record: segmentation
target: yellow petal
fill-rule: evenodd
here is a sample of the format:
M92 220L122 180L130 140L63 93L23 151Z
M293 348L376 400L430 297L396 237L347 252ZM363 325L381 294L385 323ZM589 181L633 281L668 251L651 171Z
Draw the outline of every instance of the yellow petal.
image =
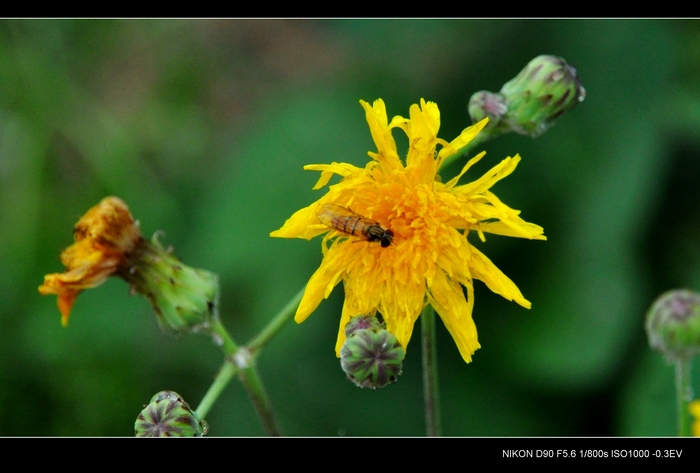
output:
M470 266L473 277L482 281L494 292L509 300L515 301L522 306L529 309L531 307L531 303L525 299L516 285L481 252L476 248L472 246L472 258L470 262Z
M305 170L321 171L322 173L313 190L317 190L325 186L330 180L334 173L335 174L346 177L356 174L361 174L364 170L358 167L345 163L338 163L334 162L329 165L317 164L319 165L308 165L304 166Z
M406 352L413 331L414 325L424 306L425 294L425 281L419 281L409 280L404 284L394 284L385 286L382 299L378 309L383 316L386 323L386 329L395 336Z
M377 159L383 165L390 169L395 169L402 166L398 157L395 141L387 124L387 118L386 109L383 101L379 99L374 102L373 107L361 100L360 102L366 112L366 117L372 137L378 150Z
M463 130L460 135L447 145L441 149L438 155L438 162L441 163L447 157L455 153L474 139L478 134L488 123L488 118L485 118L477 123Z
M309 206L294 213L285 223L281 228L270 233L270 237L287 238L301 238L309 240L314 237L326 232L330 229L318 220L318 213L321 203L317 201Z
M473 300L473 288L471 284L467 284L468 299L465 298L460 284L450 280L444 273L440 272L435 278L429 288L428 295L431 304L439 315L455 342L463 358L467 363L471 361L471 356L480 346L475 325L472 318Z
M307 284L305 291L296 313L295 317L295 321L299 323L303 322L318 306L323 299L328 298L333 289L340 281L345 273L347 267L342 254L342 247L336 244L327 251L320 266L312 276Z
M544 230L541 226L520 220L520 222L516 225L509 222L509 224L500 221L481 223L479 224L479 228L484 232L505 236L541 240L547 240L546 236L542 234Z
M446 188L453 188L457 183L460 178L466 173L469 168L475 164L485 156L486 152L484 151L469 160L465 165L460 173L455 177L449 181L445 185Z
M471 183L460 186L454 188L454 192L462 194L478 194L487 190L500 180L511 174L515 169L521 158L517 155L512 158L507 158L487 172L482 177Z

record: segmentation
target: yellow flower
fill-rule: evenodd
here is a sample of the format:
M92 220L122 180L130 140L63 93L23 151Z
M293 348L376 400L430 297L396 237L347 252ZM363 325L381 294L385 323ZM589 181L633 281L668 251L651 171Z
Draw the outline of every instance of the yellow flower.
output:
M695 400L689 403L689 409L690 413L694 416L695 420L692 426L692 435L696 437L700 437L700 400Z
M436 103L423 101L410 107L408 119L396 115L389 124L384 103L380 98L371 105L361 100L377 151L368 153L372 159L363 169L344 163L309 165L303 169L321 171L321 176L314 189L326 186L334 173L342 177L341 182L330 186L327 193L317 201L292 215L280 229L271 233L273 237L309 239L327 232L322 243L323 261L309 281L294 319L299 323L306 319L342 279L345 287L345 299L336 347L338 355L345 340L344 327L352 316L380 312L386 324L386 329L395 335L404 348L409 343L414 324L426 304L430 303L441 317L456 343L464 360L469 362L474 351L480 347L472 314L474 301L473 278L481 280L493 291L527 308L531 305L522 295L514 283L466 239L472 229L484 241L484 233L545 240L542 227L524 221L518 216L520 212L507 207L489 190L496 182L510 174L520 161L520 156L506 158L477 180L465 185L457 185L459 178L486 153L481 153L469 161L458 176L443 184L437 174L444 159L455 153L473 139L486 124L484 120L466 129L451 143L437 137L441 119ZM369 239L361 232L351 230L358 221L360 230L372 223L394 234L389 243L375 236ZM393 128L401 128L408 135L409 150L404 164L399 157L392 133ZM341 214L332 223L326 214L340 211L343 206L347 215ZM462 286L467 290L466 298Z
M67 326L71 309L78 294L83 290L101 285L107 278L126 265L127 256L142 239L138 226L134 221L125 203L117 197L106 197L100 203L89 210L78 222L74 228L75 243L62 252L61 261L67 268L67 272L45 275L44 285L39 286L39 292L43 295L54 294L58 295L58 305L62 318L62 325Z

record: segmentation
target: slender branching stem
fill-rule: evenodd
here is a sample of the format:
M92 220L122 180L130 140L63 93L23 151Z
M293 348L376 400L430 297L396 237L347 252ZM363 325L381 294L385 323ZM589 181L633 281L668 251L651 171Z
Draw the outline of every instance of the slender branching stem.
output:
M422 342L422 359L424 390L424 397L426 428L426 434L429 436L441 436L441 429L439 393L436 338L435 331L435 313L433 307L429 305L424 308L421 316Z
M226 361L217 375L214 382L210 387L204 397L195 411L200 419L205 419L214 404L222 392L236 373L238 372L238 368L232 363L227 362Z
M689 404L692 398L691 377L691 359L687 357L676 359L675 366L676 391L678 422L678 436L691 436Z
M255 363L255 358L249 355L250 366L241 370L240 377L246 387L250 397L253 402L264 429L268 436L282 436L281 429L278 423L268 395L263 384ZM247 353L247 349L243 348L237 356L242 357Z
M305 289L302 288L278 313L266 327L254 338L247 344L248 350L255 356L261 348L262 348L293 318L301 300Z
M281 429L277 421L270 401L256 365L256 358L260 351L293 317L304 293L302 288L285 306L257 336L252 339L246 347L239 347L222 324L217 313L212 317L211 332L214 339L221 347L226 357L224 364L196 410L198 417L204 419L231 379L238 373L240 378L247 390L265 430L268 435L275 436L281 435Z

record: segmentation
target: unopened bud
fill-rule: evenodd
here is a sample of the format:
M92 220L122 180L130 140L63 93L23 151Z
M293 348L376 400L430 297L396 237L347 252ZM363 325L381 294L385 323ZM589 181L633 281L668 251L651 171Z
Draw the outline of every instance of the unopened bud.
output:
M140 413L135 423L135 436L140 437L200 437L206 435L208 428L206 421L200 419L180 395L173 391L162 391L151 398L150 402Z
M360 316L350 320L349 324L353 323L359 325L370 322L371 327L362 329L354 329L353 333L347 337L340 354L342 368L350 380L354 382L358 387L376 389L395 382L401 373L402 365L405 354L404 350L394 335L366 319L369 316ZM358 318L362 320L352 322Z
M645 325L650 346L665 355L670 361L688 359L700 352L700 295L690 290L674 290L662 294L653 304L647 313Z
M382 325L376 317L369 315L361 315L351 318L350 321L346 324L345 331L346 337L349 337L359 330L372 329L383 329Z
M584 100L586 92L582 85L575 68L566 63L564 59L556 56L542 55L533 59L515 78L504 84L499 93L484 91L477 92L470 98L469 109L470 117L474 123L488 116L489 122L482 132L482 141L499 135L514 132L536 138L552 126L558 117Z
M577 74L576 69L568 64L563 58L549 55L542 55L531 60L525 68L513 79L505 84L500 92L506 99L508 106L508 119L514 132L534 137L539 136L552 126L557 118L584 100L586 93Z

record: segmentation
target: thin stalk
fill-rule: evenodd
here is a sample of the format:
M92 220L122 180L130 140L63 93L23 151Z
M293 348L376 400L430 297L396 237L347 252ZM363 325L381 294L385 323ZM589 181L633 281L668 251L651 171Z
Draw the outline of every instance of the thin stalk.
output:
M440 436L442 433L440 413L437 356L436 338L435 329L435 313L432 306L428 305L424 309L421 315L422 343L422 360L424 391L425 419L426 419L426 434L429 436Z
M205 419L214 404L222 392L236 373L237 373L239 368L232 363L226 361L217 375L214 382L210 387L204 397L195 411L200 419Z
M203 419L235 373L240 370L240 378L247 390L265 430L269 436L281 436L281 431L277 423L270 400L265 390L263 383L255 365L255 358L247 348L239 348L226 329L220 322L218 317L214 317L211 329L215 340L220 340L222 349L227 357L219 374L205 396L197 410L198 415Z
M303 287L275 316L269 324L253 339L247 345L249 352L254 356L292 319L301 300L305 290Z
M255 358L250 356L250 365L241 371L240 376L255 406L256 410L266 432L270 436L281 436L282 434L269 398L263 384L255 363ZM245 349L240 351L247 351Z
M230 357L234 355L238 350L238 346L229 334L225 327L221 323L218 317L214 317L214 321L211 327L212 332L216 341L220 341L222 350L223 350L226 357Z
M675 371L676 393L678 417L678 436L691 436L689 403L692 398L691 383L691 358L681 358L675 361Z

